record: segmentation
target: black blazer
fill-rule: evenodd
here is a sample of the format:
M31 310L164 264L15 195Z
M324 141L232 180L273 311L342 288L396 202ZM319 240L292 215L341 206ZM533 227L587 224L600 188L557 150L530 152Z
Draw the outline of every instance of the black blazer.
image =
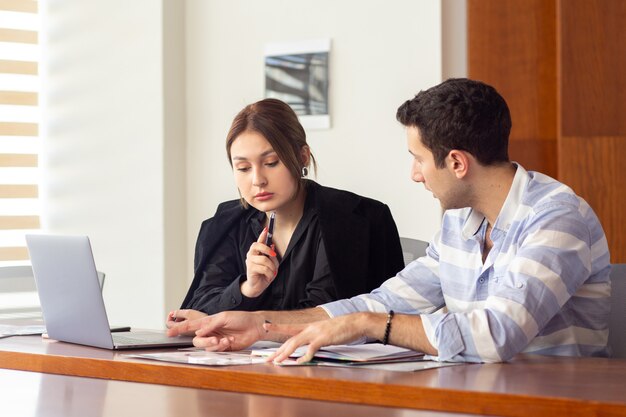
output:
M369 292L378 287L387 279L393 276L404 267L403 256L397 229L388 206L378 201L349 192L322 186L312 181L308 181L307 186L315 192L319 221L328 261L339 298L346 298ZM237 199L219 204L214 217L203 222L197 239L194 266L194 279L180 308L188 308L194 298L194 293L202 282L204 269L211 259L213 252L223 239L231 227L251 210L257 210L252 207L245 209Z

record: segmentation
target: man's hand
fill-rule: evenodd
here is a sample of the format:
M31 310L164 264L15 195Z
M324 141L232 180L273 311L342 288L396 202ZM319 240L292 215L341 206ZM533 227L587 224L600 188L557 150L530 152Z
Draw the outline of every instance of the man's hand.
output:
M264 319L258 313L237 311L229 311L193 320L187 320L168 330L168 336L174 336L180 334L193 334L194 331L196 336L193 341L194 346L204 348L208 351L235 351L244 349L265 336L266 332L263 328Z
M306 354L297 360L298 364L311 361L314 355L320 348L325 346L345 344L358 340L366 335L369 327L376 324L384 328L385 316L380 314L368 313L355 313L335 318L315 322L308 324L278 324L266 323L262 326L268 331L285 334L292 335L274 354L269 357L267 361L281 362L286 359L300 346L309 345Z

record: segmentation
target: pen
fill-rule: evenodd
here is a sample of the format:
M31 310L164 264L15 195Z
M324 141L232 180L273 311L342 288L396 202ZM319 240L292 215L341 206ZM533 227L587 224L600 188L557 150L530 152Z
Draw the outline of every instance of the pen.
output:
M272 242L273 234L275 219L275 212L271 212L269 220L268 232L265 241L265 245L270 246L271 248Z

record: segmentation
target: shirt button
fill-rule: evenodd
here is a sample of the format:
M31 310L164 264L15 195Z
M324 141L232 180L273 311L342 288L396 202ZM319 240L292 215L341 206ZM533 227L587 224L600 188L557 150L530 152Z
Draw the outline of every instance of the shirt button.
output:
M234 297L231 297L231 300L232 304L236 304L236 301Z
M494 282L497 282L495 283L499 282L499 278L497 277L495 277L494 280Z
M481 284L484 283L485 280L482 276L480 279L479 277L479 281Z
M517 288L520 289L522 288L524 284L521 282L517 282L516 285Z

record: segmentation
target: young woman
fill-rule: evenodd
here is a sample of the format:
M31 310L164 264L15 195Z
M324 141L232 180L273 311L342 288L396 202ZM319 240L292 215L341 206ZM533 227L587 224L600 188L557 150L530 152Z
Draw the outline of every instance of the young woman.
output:
M203 222L196 245L194 279L180 310L169 313L166 325L171 328L175 322L227 310L279 310L305 308L371 291L404 267L397 229L388 207L380 202L345 191L324 187L306 178L315 161L306 140L305 132L293 110L281 100L266 99L245 107L235 118L227 136L226 149L241 199L220 203L214 217ZM265 244L269 214L276 213L271 247Z

